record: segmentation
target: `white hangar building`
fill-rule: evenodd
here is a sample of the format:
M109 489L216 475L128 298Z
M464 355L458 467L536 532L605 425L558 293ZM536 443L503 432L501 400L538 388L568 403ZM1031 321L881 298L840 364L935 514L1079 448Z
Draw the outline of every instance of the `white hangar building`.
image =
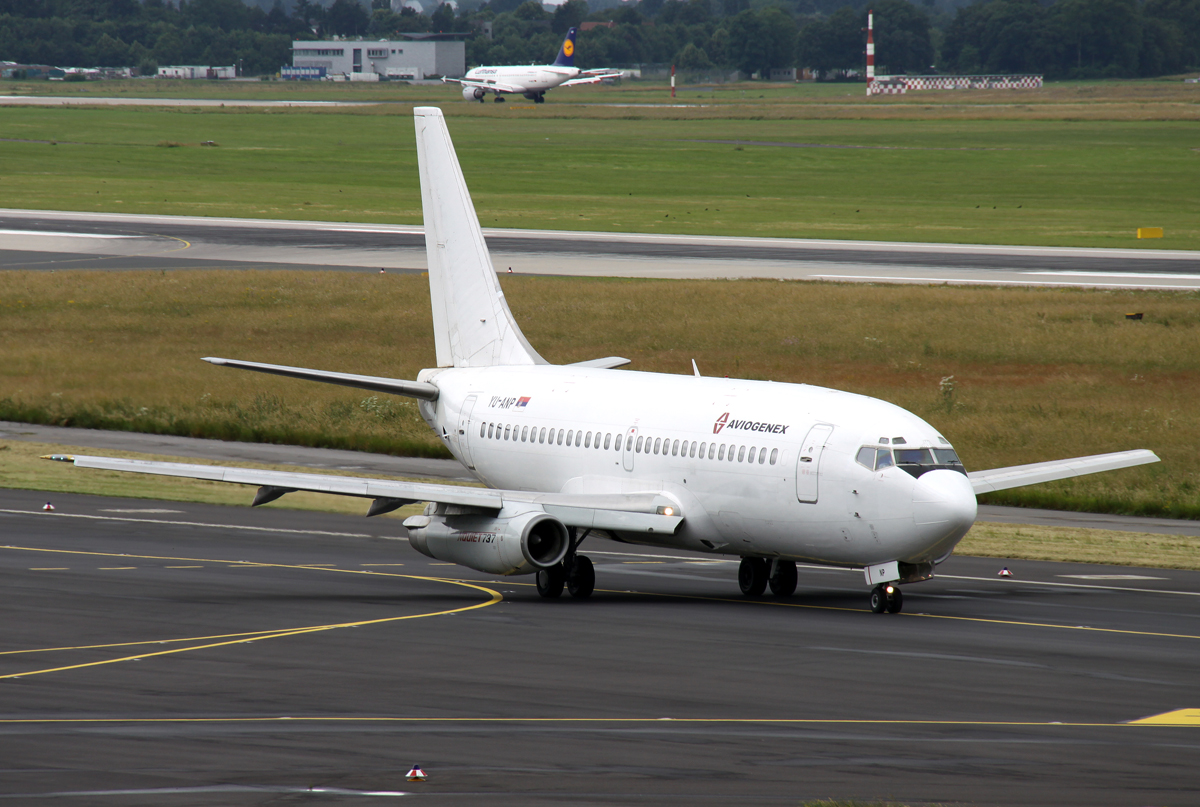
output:
M292 67L324 67L326 75L345 74L375 74L381 79L421 80L429 76L462 77L465 73L465 42L430 38L421 39L387 40L340 39L320 41L292 41Z

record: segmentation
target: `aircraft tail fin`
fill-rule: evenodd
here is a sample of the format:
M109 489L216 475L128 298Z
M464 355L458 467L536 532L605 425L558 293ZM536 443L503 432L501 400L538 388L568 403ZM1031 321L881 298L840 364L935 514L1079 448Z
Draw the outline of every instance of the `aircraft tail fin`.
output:
M528 343L511 314L497 278L442 112L435 107L416 107L414 113L437 362L439 367L548 364Z
M553 66L570 67L574 67L575 41L578 28L572 27L568 31Z

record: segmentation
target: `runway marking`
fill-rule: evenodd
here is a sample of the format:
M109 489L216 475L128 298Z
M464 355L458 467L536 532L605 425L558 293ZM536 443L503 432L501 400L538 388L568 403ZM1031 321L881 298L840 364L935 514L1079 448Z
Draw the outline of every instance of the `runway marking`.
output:
M1172 273L1164 273L1160 274L1152 273L1124 272L1092 272L1072 270L1050 270L1042 271L1026 270L1021 274L1043 276L1053 276L1076 277L1082 276L1093 277L1108 277L1185 280L1200 280L1200 274Z
M1200 709L1180 709L1128 722L1134 725L1173 726L1200 727Z
M36 511L9 509L0 509L1 513L60 518L74 518L132 523L158 524L176 526L195 526L209 528L262 532L338 537L369 538L378 537L370 534L291 529L229 524L215 524L196 522L155 519L144 519L93 515L89 514L47 513Z
M207 649L344 628L359 627L460 613L490 606L503 601L503 595L499 592L473 582L433 577L382 572L284 564L252 564L258 567L268 567L360 575L383 576L450 584L475 589L490 596L486 602L433 612L340 623L186 639L153 640L88 646L48 648L0 652L0 656L31 653L202 641L208 644L144 653L117 658L4 675L0 675L0 680L21 678L36 675L86 668ZM150 556L13 546L5 546L0 549L106 557L125 557L150 560L199 560L203 559ZM232 563L228 561L202 560L209 563ZM237 566L252 566L242 562L230 564Z
M69 570L69 567L33 567L29 569L32 571L48 571Z
M122 567L98 567L98 570L130 570L135 569L138 567L128 566L124 566Z
M1171 578L1158 577L1141 575L1117 574L1102 574L1090 575L1085 574L1081 575L1057 575L1058 577L1065 578L1089 580L1166 580Z
M1122 635L1142 636L1160 638L1200 639L1200 635L1178 634L1075 625L1030 622L989 618L902 612L899 617L938 619L1027 627L1073 630ZM869 609L799 603L757 599L741 599L630 590L613 590L596 588L595 593L626 594L750 605L758 605L855 613L869 613ZM536 584L505 581L509 585L531 587ZM1140 589L1131 589L1135 591L1145 591ZM1068 584L1050 584L1055 585L1072 585Z
M291 723L434 724L623 725L640 725L665 722L696 725L756 725L805 726L820 725L978 727L1057 728L1146 728L1169 727L1192 724L1146 722L1142 720L1128 721L1006 721L926 719L844 718L716 718L694 717L608 717L600 718L578 717L549 718L541 717L423 717L389 716L261 716L257 717L71 718L0 718L0 725L38 724L44 725L225 724L276 724Z
M169 569L197 569L204 568L204 566L200 565L170 565L163 567Z
M280 794L324 794L345 796L398 797L412 795L408 792L396 791L367 791L325 787L307 787L260 785L210 785L204 786L76 791L63 791L44 793L20 794L0 794L0 799L19 798L23 799L76 797L87 796L124 796L179 795L233 793Z
M1177 285L1118 283L1084 282L1079 281L1056 283L1052 281L1026 281L991 279L945 277L877 276L825 274L808 275L809 279L884 282L914 282L936 284L952 284L998 286L1033 286L1037 287L1069 285L1073 287L1166 290L1185 290L1194 291L1198 287L1194 285Z
M63 237L97 239L131 239L145 237L138 235L127 235L71 232L45 231L12 229L0 229L0 236L7 235L32 236Z

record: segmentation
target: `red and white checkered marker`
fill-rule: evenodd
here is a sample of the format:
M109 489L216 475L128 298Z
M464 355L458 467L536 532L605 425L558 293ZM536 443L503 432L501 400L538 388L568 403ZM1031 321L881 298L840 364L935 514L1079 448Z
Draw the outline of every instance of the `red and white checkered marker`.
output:
M421 781L425 781L427 777L420 765L414 765L411 770L407 773L406 778L408 782Z
M45 503L42 509L44 511L54 511L55 507L49 501Z
M1013 577L1012 573L1007 567L1003 567L997 576L1002 577Z

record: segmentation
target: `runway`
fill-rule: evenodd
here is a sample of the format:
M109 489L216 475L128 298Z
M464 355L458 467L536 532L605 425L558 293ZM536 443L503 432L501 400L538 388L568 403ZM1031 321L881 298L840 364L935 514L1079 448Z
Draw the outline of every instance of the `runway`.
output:
M1192 290L1200 288L1200 252L1134 249L1083 249L581 232L484 229L498 272L595 277L677 278L764 278L903 283L934 283ZM415 226L0 210L0 270L278 268L424 272L425 248L422 229Z
M408 548L395 521L55 494L56 513L39 512L45 496L35 492L0 490L0 597L6 616L0 666L0 752L5 760L0 797L19 802L168 805L428 801L446 804L794 804L817 798L886 799L909 804L1194 805L1198 721L1187 713L1162 719L1175 726L1129 723L1200 704L1200 573L1009 561L1015 580L997 579L998 560L951 558L934 581L907 587L905 614L876 616L866 611L866 589L858 573L804 568L794 598L746 600L736 593L735 564L588 539L585 551L597 564L598 591L591 601L540 601L527 578L499 580L431 561ZM417 763L430 780L409 784L403 774Z

